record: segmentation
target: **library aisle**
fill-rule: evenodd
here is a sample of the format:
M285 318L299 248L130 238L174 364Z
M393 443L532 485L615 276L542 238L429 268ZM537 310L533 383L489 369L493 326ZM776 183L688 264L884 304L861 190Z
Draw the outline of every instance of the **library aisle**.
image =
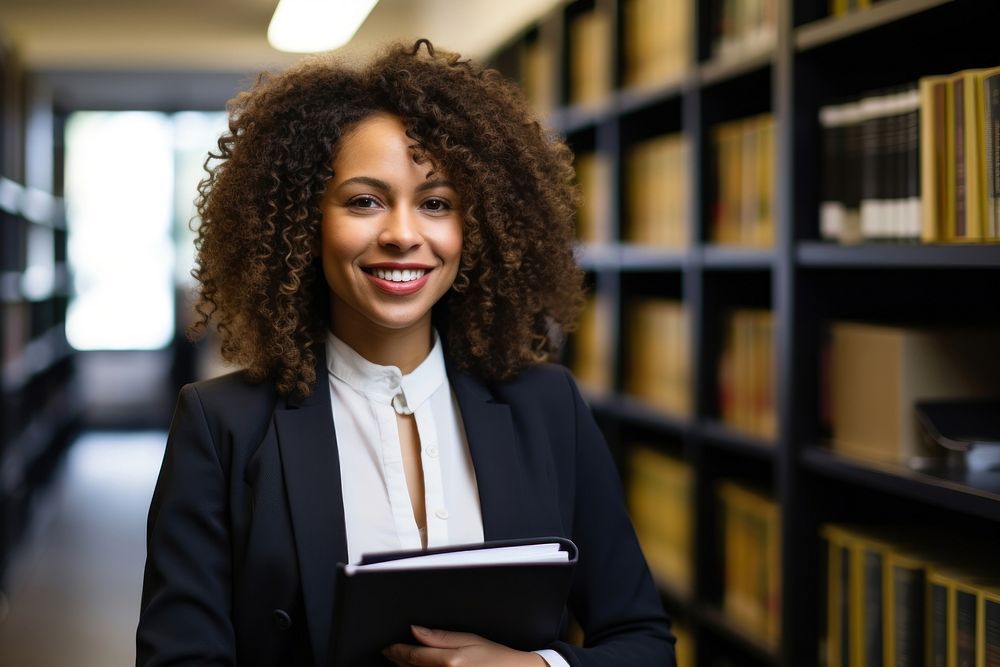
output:
M7 574L9 599L0 612L0 665L23 667L100 667L133 664L135 653L134 636L138 613L145 550L144 539L146 514L164 448L165 434L154 432L116 432L112 433L85 433L75 442L49 488L42 493L31 532L19 548Z

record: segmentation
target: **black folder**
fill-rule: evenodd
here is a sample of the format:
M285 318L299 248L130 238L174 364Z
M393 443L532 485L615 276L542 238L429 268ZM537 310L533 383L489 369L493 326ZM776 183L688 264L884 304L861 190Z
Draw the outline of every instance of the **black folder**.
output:
M568 555L567 561L535 564L467 565L420 569L355 571L341 563L337 566L333 634L331 638L331 664L337 667L390 664L380 652L394 642L416 644L410 625L473 633L518 650L536 650L545 648L557 638L577 559L577 548L573 542L563 537L497 541L417 551L393 552L363 558L362 564L440 553L556 542Z

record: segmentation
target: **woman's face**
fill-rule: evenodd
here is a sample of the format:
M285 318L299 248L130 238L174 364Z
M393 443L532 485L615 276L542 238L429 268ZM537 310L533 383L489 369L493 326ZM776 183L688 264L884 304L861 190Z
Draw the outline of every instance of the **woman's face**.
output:
M402 122L395 116L380 113L363 120L341 140L333 166L333 174L322 199L321 251L325 277L330 290L331 316L335 333L351 331L356 334L430 326L431 307L449 290L457 274L462 247L462 224L458 194L442 172L433 172L430 163L417 164Z

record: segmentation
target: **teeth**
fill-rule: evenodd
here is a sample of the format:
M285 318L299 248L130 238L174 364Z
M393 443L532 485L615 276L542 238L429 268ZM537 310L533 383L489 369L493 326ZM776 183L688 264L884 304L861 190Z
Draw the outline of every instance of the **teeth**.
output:
M375 268L370 270L377 278L394 282L408 282L416 280L424 276L427 271L423 269L409 270L391 270Z

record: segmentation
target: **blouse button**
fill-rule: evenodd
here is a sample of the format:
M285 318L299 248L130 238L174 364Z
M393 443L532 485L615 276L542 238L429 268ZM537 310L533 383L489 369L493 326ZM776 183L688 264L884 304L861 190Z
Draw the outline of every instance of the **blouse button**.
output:
M289 630L292 625L292 621L288 613L281 609L275 609L273 612L273 619L276 625L280 630L285 631Z
M449 515L448 511L444 508L440 508L435 511L435 516L442 520L448 519Z
M425 452L429 458L437 458L438 454L438 448L432 445L425 448Z

